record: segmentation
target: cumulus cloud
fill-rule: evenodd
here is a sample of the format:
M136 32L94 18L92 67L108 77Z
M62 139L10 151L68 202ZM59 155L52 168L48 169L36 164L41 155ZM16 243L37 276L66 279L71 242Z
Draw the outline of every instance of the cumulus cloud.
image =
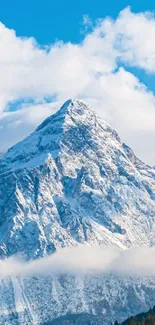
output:
M139 277L155 277L155 248L131 248L123 251L116 248L108 247L90 247L82 245L81 246L72 248L65 248L50 256L42 258L38 260L26 262L18 257L13 257L0 261L0 277L2 278L8 276L31 276L54 275L61 275L65 274L78 275L95 275L104 276L110 275L128 277L128 276Z
M9 112L9 111L3 113L3 114L0 118L0 153L5 152L7 147L8 148L9 148L20 140L24 139L26 136L33 132L37 125L38 125L47 117L52 114L58 109L59 105L57 102L47 103L43 102L34 105L26 104L21 105L19 110L13 112Z
M151 73L155 73L155 46L154 42L155 30L155 18L153 14L146 12L136 14L131 12L130 8L125 8L115 20L109 18L99 19L94 25L86 14L83 18L84 27L91 27L90 31L85 34L82 42L78 44L66 43L62 41L43 47L39 46L33 38L25 38L17 37L15 32L0 24L0 67L1 71L0 86L0 151L3 151L27 135L46 117L58 109L67 98L76 98L84 100L115 128L117 129L123 140L132 146L138 156L150 164L155 164L155 152L151 152L154 145L155 127L155 95L132 74L127 71L127 67L137 67ZM19 99L23 102L16 111L10 111L10 104ZM32 99L32 103L24 104L27 98ZM51 96L51 102L46 100L47 96Z

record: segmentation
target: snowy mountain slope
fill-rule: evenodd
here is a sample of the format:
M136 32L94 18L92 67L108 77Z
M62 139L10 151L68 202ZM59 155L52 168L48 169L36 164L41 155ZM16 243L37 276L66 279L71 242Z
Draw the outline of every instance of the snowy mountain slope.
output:
M155 299L155 279L151 278L134 278L100 277L94 276L82 277L69 276L49 277L14 278L1 281L0 286L0 312L1 310L0 321L0 325L39 325L63 315L70 314L77 314L86 313L98 315L99 319L104 320L103 324L109 325L116 320L121 321L138 312L146 311L153 306Z
M122 143L117 133L105 122L100 119L82 102L71 100L64 104L58 112L47 119L38 127L36 131L23 141L11 148L0 160L0 258L11 256L20 252L29 259L44 256L53 252L61 247L78 245L80 243L91 245L117 246L123 249L133 245L140 246L153 246L155 242L155 169L146 165L137 158L129 147ZM103 316L106 325L117 318L119 322L131 315L148 309L153 306L155 299L155 278L126 278L94 276L72 276L68 275L59 277L54 276L36 277L16 277L0 279L0 325L37 325L65 314L83 313L91 313Z
M47 119L38 127L36 131L27 138L10 149L0 161L0 255L4 257L21 252L28 258L36 258L53 252L60 247L77 245L78 243L95 244L125 248L134 245L140 246L144 245L151 246L155 244L155 170L141 162L134 154L130 148L123 144L115 130L111 129L109 125L98 117L84 103L69 99L58 112Z

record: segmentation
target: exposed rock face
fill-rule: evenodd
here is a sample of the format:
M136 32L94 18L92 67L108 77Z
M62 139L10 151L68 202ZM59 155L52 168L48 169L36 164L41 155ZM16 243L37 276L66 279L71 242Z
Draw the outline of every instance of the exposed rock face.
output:
M155 169L144 164L137 158L129 147L122 143L117 133L105 122L100 119L82 102L70 100L55 114L44 121L33 134L10 149L0 160L0 258L11 256L20 252L28 259L41 257L52 253L61 247L74 246L80 243L94 245L115 246L123 249L134 245L139 246L153 246L155 242ZM4 318L9 313L14 311L14 324L16 324L16 315L19 324L38 324L42 321L59 316L68 312L86 312L105 313L105 320L109 317L120 320L133 313L138 313L141 305L147 310L155 300L154 280L136 282L127 280L91 278L86 278L79 290L77 278L71 280L68 276L63 285L60 278L53 286L53 278L33 279L18 279L2 280L1 286L2 294L7 299L2 302L0 324L11 324ZM25 309L20 312L17 300L18 294L20 303ZM71 296L75 304L70 307L69 300ZM75 292L69 291L73 285ZM125 310L121 313L123 303ZM68 291L69 297L65 298ZM10 292L8 297L6 291ZM46 309L41 312L42 308Z
M147 278L128 278L102 277L85 277L79 276L77 277L68 275L60 277L36 277L23 279L19 278L6 279L1 283L0 290L0 311L1 309L0 322L1 325L35 325L42 324L48 321L59 317L66 314L79 314L84 313L93 314L98 317L98 325L102 324L109 325L117 319L119 322L130 316L149 309L153 304L155 300L155 279Z
M0 161L0 246L1 256L12 255L20 251L29 258L43 256L52 252L59 247L75 245L82 243L112 245L124 248L133 245L154 245L155 241L155 170L144 164L136 158L131 149L122 143L116 132L112 129L84 104L77 101L68 101L56 114L50 117L41 124L36 131L23 141L19 143L9 150Z

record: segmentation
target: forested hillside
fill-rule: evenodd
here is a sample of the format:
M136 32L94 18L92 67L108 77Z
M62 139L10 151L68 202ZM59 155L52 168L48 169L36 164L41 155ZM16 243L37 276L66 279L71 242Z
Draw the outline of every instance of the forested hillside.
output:
M134 316L125 321L121 324L119 324L116 320L115 325L155 325L155 306L154 308L149 310L148 312L139 314L140 315Z
M48 322L42 325L104 325L104 317L103 315L99 317L99 316L92 315L88 314L81 314L77 315L67 315ZM149 310L148 312L139 314L131 317L122 323L118 323L117 320L114 325L155 325L155 306L154 308Z
M48 322L42 325L102 325L103 323L104 317L103 315L99 316L92 315L84 313L83 314L75 315L68 315L60 317L54 320Z

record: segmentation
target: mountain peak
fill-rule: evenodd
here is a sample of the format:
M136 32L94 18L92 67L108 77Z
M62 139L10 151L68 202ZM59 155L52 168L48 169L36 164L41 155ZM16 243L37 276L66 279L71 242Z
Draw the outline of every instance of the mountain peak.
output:
M98 118L95 113L84 102L73 99L68 99L56 113L50 116L41 123L41 124L31 135L8 150L4 157L2 164L3 168L1 168L2 172L8 168L17 169L21 167L32 167L42 165L46 162L47 156L51 155L54 159L60 155L63 151L70 152L71 155L79 153L80 147L82 151L86 145L89 149L91 146L88 142L96 142L99 136L102 138L105 132L111 133L113 137L117 137L117 134L109 127L107 123ZM94 146L93 150L95 150Z
M87 112L89 112L87 111L91 109L83 102L83 101L75 99L70 99L66 101L60 109L60 111L67 112L68 114L68 112L72 113L70 112L75 112L79 114L83 114Z
M155 232L154 226L155 220L155 171L138 160L127 146L122 144L118 135L108 124L101 119L81 101L69 100L62 106L60 110L46 120L28 137L10 149L0 161L1 182L0 187L0 209L2 229L0 227L0 254L7 254L13 254L20 250L29 258L39 256L52 252L57 248L82 243L112 245L123 248L133 245L146 245L150 246L154 244ZM10 219L12 222L10 227ZM7 238L11 238L8 242Z
M66 101L56 113L50 116L46 119L41 124L37 129L36 131L38 131L45 127L54 121L58 121L59 120L62 125L68 116L72 117L75 116L77 117L77 118L81 116L85 116L88 114L95 115L95 113L90 109L88 105L87 105L82 101L74 99L70 99Z

